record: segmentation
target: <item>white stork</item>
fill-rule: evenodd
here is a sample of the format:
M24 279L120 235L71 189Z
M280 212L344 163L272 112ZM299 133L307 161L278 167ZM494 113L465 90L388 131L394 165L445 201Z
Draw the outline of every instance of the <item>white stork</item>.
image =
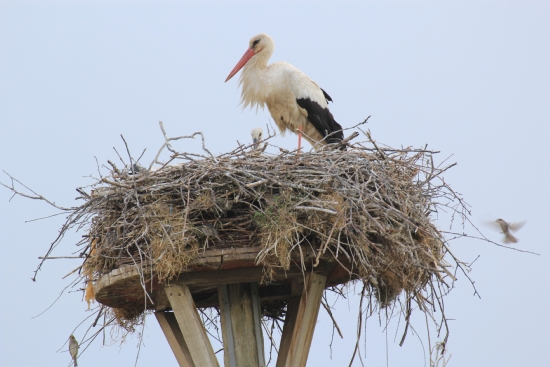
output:
M304 133L304 138L312 144L317 150L323 144L340 142L343 138L342 128L335 120L328 108L328 101L332 101L331 97L314 82L298 69L285 62L277 62L266 65L274 50L274 43L271 37L265 34L260 34L250 39L249 47L237 64L227 77L226 82L234 76L243 67L239 82L242 86L242 92L241 96L243 108L250 106L263 107L267 106L282 135L288 130L298 134L298 149L300 149L302 132Z

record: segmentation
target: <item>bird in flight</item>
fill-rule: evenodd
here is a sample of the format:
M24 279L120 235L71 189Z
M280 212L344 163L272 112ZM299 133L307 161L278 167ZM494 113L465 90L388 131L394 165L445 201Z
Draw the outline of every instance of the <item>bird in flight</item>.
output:
M298 152L301 146L302 135L316 150L329 143L338 143L344 139L341 125L337 123L328 108L328 102L333 100L328 94L297 68L286 62L278 62L267 64L274 51L274 43L271 37L265 34L258 34L250 39L247 50L228 76L225 81L230 80L239 70L243 69L239 81L242 87L241 98L243 107L267 107L282 135L288 130L298 135Z
M507 222L500 218L495 221L500 227L501 231L504 235L505 236L503 242L506 243L517 243L518 239L510 233L511 231L515 232L522 228L525 224L526 223L525 221L521 222L511 223Z

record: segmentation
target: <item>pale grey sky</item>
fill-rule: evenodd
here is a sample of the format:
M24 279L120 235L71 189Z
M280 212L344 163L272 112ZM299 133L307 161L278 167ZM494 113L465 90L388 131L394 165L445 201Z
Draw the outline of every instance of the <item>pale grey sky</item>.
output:
M348 128L372 114L369 127L375 140L394 146L419 146L425 144L459 164L446 175L447 182L471 204L474 223L497 218L529 221L519 233L518 248L542 254L537 257L469 239L452 242L454 253L467 262L479 256L471 274L482 299L473 296L473 289L463 275L447 299L446 312L452 326L448 349L453 356L448 366L542 366L548 364L549 293L548 222L550 167L546 144L550 134L550 3L546 1L480 1L302 2L217 2L1 1L0 6L0 167L38 192L65 206L75 205L76 188L91 183L88 175L96 175L96 160L117 159L112 147L123 150L122 133L135 153L147 148L143 161L149 162L163 140L157 124L161 119L170 135L183 135L199 130L205 134L208 147L218 154L235 148L236 140L248 142L251 127L266 125L270 118L268 112L241 111L236 78L225 84L224 79L244 52L250 37L263 31L274 38L276 49L271 61L286 61L301 69L331 95L334 101L330 108L339 123ZM70 354L58 352L76 324L89 314L79 292L64 294L54 306L38 318L68 282L60 278L79 265L77 260L48 261L34 284L30 279L40 257L56 235L63 218L24 223L55 212L44 203L16 198L9 202L10 192L0 188L0 366L68 366ZM362 354L366 366L392 366L426 366L425 351L416 335L410 333L403 348L395 340L396 321L385 335L376 317L369 319ZM330 319L321 309L308 366L347 366L354 343L357 298L338 304L336 315L346 338L335 340L330 361ZM138 340L132 337L125 344L103 347L97 342L79 360L81 366L134 366ZM153 316L146 325L138 366L177 364ZM81 234L71 234L54 253L58 255L70 254ZM295 147L296 137L276 138L280 146ZM186 142L177 146L182 150L199 150L199 142ZM415 325L427 347L422 318ZM501 235L486 228L488 237L498 241Z

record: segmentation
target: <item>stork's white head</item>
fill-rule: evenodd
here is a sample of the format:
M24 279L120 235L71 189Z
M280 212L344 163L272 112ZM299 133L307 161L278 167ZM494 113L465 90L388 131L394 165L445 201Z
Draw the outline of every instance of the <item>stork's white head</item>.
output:
M233 69L228 76L225 81L226 82L234 76L243 66L249 62L253 62L261 64L261 66L265 66L267 62L273 53L274 49L274 43L272 38L266 34L261 33L255 36L250 39L249 43L249 47L237 64Z
M257 150L261 147L259 146L261 139L262 141L263 129L259 127L252 129L251 134L253 141L254 146L254 150Z

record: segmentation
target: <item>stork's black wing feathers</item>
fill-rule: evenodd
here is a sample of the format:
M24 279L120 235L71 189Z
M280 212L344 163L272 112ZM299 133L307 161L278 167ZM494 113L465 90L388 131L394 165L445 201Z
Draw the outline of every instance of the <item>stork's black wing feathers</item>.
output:
M344 139L341 125L337 123L328 108L323 108L316 102L308 98L301 98L296 100L299 106L307 111L308 115L307 118L312 123L315 128L323 137L327 137L326 139L327 143L336 143ZM327 100L331 100L329 95L323 92Z
M332 98L321 88L320 88L324 95L327 102L327 103L329 102L333 102Z

